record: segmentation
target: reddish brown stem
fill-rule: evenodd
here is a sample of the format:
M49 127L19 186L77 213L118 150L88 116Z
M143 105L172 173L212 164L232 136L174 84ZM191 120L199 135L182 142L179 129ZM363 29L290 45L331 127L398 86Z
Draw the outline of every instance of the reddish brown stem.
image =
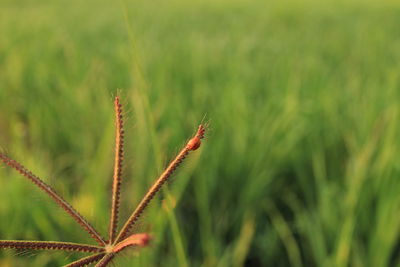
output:
M11 240L0 240L0 248L19 249L43 250L61 250L66 251L89 252L100 252L104 250L104 248L96 246L90 245L81 244L66 242L41 241Z
M92 263L94 263L98 261L103 258L106 254L105 253L102 253L98 254L86 257L79 260L73 262L62 267L79 267L88 265Z
M23 176L27 178L37 186L54 200L58 206L59 206L65 211L85 230L89 233L91 237L97 241L100 245L104 246L105 242L98 232L87 222L85 218L81 215L66 201L48 185L18 162L10 158L5 155L0 153L0 158L4 163L13 168L17 171Z
M114 242L117 229L120 201L120 190L122 177L122 165L124 154L124 137L123 122L122 107L119 101L119 97L116 96L114 104L116 120L116 129L115 152L115 156L114 171L112 189L112 203L110 219L109 232L109 243L111 244Z
M112 261L115 256L115 254L114 253L110 253L106 255L96 264L96 266L94 267L105 267Z
M201 145L201 140L204 136L205 129L203 125L200 125L196 134L186 145L179 153L176 157L168 166L147 192L137 207L127 221L121 230L117 238L115 243L120 242L126 238L130 230L135 223L139 218L143 212L155 195L160 189L163 185L179 166L189 153L189 152L197 149Z

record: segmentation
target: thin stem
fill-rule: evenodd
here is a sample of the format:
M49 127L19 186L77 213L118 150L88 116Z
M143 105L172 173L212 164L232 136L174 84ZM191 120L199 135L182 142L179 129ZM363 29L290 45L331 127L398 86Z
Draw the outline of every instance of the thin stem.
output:
M74 243L66 242L41 241L36 241L16 240L0 240L0 248L19 249L45 250L61 250L66 251L89 252L100 252L104 250L104 248L96 246L83 244Z
M114 170L112 190L112 203L110 219L109 232L109 243L111 244L114 242L117 229L120 201L120 190L122 177L122 165L124 154L124 137L123 122L122 107L119 101L119 97L116 97L114 104L116 118L116 129L115 152L115 157Z
M56 204L69 214L81 227L89 233L91 237L97 241L100 245L104 246L105 242L98 232L94 229L86 219L81 215L66 201L48 185L18 162L12 159L5 155L0 153L0 159L6 164L14 169L18 172L23 176L27 178L37 186L54 200Z
M120 242L127 237L131 228L139 218L149 203L154 197L157 192L159 191L162 186L180 165L189 153L191 151L198 149L201 143L200 139L201 140L204 136L205 129L203 125L200 125L196 134L186 145L179 153L173 161L169 165L161 175L150 188L145 195L137 207L127 221L121 230L117 238L115 243Z
M98 261L104 257L105 253L102 253L98 254L86 257L79 260L73 262L62 267L79 267L88 265L92 263L94 263Z
M112 261L115 256L115 254L114 253L110 253L106 255L96 264L96 266L94 267L105 267Z

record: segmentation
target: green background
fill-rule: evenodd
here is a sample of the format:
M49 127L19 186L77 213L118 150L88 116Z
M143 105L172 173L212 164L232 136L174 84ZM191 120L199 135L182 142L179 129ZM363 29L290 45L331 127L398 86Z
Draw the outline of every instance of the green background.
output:
M393 1L263 1L225 0L187 1L33 0L0 0L0 147L50 184L77 208L103 235L107 232L113 162L114 130L113 98L118 89L123 100L126 118L126 148L121 219L127 218L150 184L191 136L205 115L211 126L201 149L192 155L174 177L169 187L152 204L135 230L151 232L154 239L148 248L127 250L113 262L117 266L400 266L400 5ZM94 243L78 225L28 181L3 165L0 169L0 239L49 240ZM0 266L61 266L83 255L59 252L1 251Z

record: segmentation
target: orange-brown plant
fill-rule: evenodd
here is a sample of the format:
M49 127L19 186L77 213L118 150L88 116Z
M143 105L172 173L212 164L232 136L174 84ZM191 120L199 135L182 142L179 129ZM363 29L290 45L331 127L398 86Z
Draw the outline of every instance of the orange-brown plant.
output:
M120 231L117 234L118 216L120 201L120 192L122 179L122 168L124 153L124 137L122 107L118 95L114 102L116 121L115 156L112 190L110 219L108 239L103 238L100 234L94 227L51 187L44 182L21 164L0 152L0 160L17 171L23 176L27 178L43 191L59 206L81 226L97 243L96 245L66 242L44 241L8 240L0 240L0 248L21 249L74 251L81 252L90 253L91 255L73 262L64 267L77 267L97 263L96 266L101 267L107 266L120 252L129 247L146 247L152 237L147 233L132 233L132 228L155 195L174 172L190 152L198 149L204 136L205 127L202 123L199 127L196 134L182 149L179 153L149 189Z

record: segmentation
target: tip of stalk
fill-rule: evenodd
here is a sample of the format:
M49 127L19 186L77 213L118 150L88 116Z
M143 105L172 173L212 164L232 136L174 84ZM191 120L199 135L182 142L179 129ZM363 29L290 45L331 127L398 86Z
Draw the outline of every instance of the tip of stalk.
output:
M204 124L200 124L197 131L196 135L191 139L189 141L187 144L187 149L192 151L196 150L200 147L201 143L201 140L202 138L203 140L206 129L206 128Z
M202 124L200 124L198 128L198 130L195 137L200 138L198 139L203 139L204 137L204 136L206 129L206 125Z
M120 104L120 97L119 96L115 96L114 103L119 106Z

